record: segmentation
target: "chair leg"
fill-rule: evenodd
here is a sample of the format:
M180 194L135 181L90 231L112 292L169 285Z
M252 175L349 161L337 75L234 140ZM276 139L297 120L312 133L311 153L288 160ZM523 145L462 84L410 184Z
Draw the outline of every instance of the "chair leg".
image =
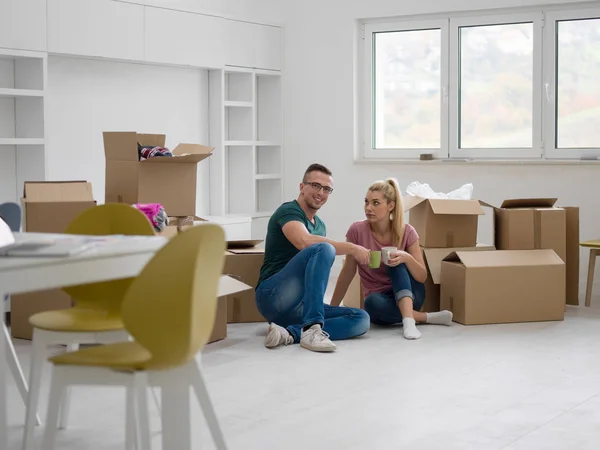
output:
M43 368L45 361L47 350L47 346L42 334L36 329L34 329L29 380L29 392L27 405L23 445L23 450L33 450L35 420L39 401L40 389Z
M180 368L172 370L167 373L156 374L160 380L161 396L162 440L162 449L191 450L191 425L190 402L190 382L189 371L184 368Z
M598 250L591 248L590 251L589 258L588 273L586 291L585 306L588 307L591 305L591 300L594 280L595 266L596 258L598 255Z
M60 403L63 396L64 390L68 384L66 379L68 369L58 366L53 366L51 378L51 383L47 415L42 450L54 450L58 425Z
M7 355L8 361L7 361L14 378L20 394L25 405L27 405L28 393L28 389L27 382L18 359L10 334L5 324L3 322L3 330L7 343L8 351ZM39 416L36 410L36 425L40 425L41 421Z
M137 445L136 438L137 430L135 410L135 393L132 387L126 386L126 407L125 450L138 450Z
M193 387L199 404L203 411L212 436L218 450L226 450L227 446L221 429L212 403L200 368L197 362L193 361L189 367L192 373L191 378Z
M69 413L70 409L71 393L72 387L66 387L64 391L60 409L59 425L59 429L66 429L67 427ZM75 343L67 344L66 352L76 352L79 348L79 344Z
M135 422L137 439L136 440L139 444L138 450L151 450L151 440L148 405L148 374L145 372L137 372L133 374L134 381L135 413L136 418Z

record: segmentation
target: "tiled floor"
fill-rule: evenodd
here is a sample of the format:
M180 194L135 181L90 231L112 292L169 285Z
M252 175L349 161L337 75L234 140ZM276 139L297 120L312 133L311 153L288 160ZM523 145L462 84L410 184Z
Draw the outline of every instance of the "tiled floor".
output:
M569 307L565 322L466 327L454 323L452 327L422 326L423 340L411 342L402 339L400 329L373 328L364 338L340 343L336 354L315 354L294 346L268 351L262 345L266 324L231 325L227 340L210 345L206 350L203 360L208 385L231 449L284 450L312 448L339 449L441 449L574 450L597 449L600 440L600 299L596 298L594 308ZM124 392L110 388L83 388L74 390L70 428L59 433L60 450L83 449L106 450L123 448ZM24 409L9 375L9 449L20 449ZM194 408L194 448L213 448L199 410ZM28 368L29 342L17 341L17 348L24 365ZM160 425L153 410L154 448L160 448ZM47 392L45 385L42 393L44 417Z

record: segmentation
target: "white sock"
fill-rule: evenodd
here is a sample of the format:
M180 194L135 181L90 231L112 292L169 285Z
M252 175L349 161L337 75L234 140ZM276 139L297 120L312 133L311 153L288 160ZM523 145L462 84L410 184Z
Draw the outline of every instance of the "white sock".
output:
M443 325L450 326L452 322L453 317L453 313L450 311L445 310L431 313L426 313L426 323L431 324Z
M415 319L411 318L404 318L402 322L403 324L403 333L405 338L411 340L421 339L421 334L416 327Z

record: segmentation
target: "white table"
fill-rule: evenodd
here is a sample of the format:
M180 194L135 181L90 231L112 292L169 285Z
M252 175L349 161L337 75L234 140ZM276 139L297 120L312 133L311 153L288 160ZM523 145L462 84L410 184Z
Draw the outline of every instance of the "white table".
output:
M0 257L0 308L0 318L4 319L4 294L14 294L80 284L132 277L137 275L158 250L166 244L167 238L158 237L123 237L104 243L93 249L77 255L61 258L48 257L32 258ZM0 449L6 449L8 445L6 383L6 343L4 333L0 333ZM55 238L59 235L32 233L14 233L17 241Z

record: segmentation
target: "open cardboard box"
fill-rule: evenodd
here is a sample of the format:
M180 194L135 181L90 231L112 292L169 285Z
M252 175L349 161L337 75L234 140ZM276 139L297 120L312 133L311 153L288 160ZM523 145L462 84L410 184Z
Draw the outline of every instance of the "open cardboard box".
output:
M473 200L428 199L416 196L405 196L404 201L404 212L409 211L409 222L416 230L420 239L420 243L423 247L440 248L469 247L475 247L477 239L478 216L483 215L484 211L479 201Z
M24 182L24 194L21 200L23 212L23 232L63 233L71 222L82 212L96 205L93 196L91 183L84 181L67 181L63 182ZM11 333L14 338L32 339L33 330L29 322L29 317L34 314L43 311L65 309L72 306L72 299L60 288L15 295L11 295Z
M510 199L503 201L499 208L481 201L483 206L493 207L494 216L495 245L498 250L518 250L551 249L566 263L566 288L567 292L566 299L567 304L579 305L579 207L556 207L557 198L525 198L521 199Z
M552 249L540 250L459 251L451 253L443 260L441 268L441 308L453 311L455 321L465 325L564 320L565 294L565 264Z
M227 243L228 247L225 258L223 273L235 278L248 285L254 288L257 286L260 274L260 270L264 260L264 249L257 246L263 242L262 240L242 240L240 241L230 241ZM228 323L264 322L265 318L260 313L257 308L254 289L253 290L236 293L228 297L227 319Z
M239 295L245 292L251 291L252 287L236 279L226 275L221 275L219 282L219 287L217 303L217 308L213 330L208 342L209 343L225 339L227 335L227 322L228 300L231 295Z
M172 152L174 157L156 157L139 162L138 144L165 147L166 136L162 134L138 134L134 132L103 132L106 163L105 201L131 204L142 203L161 203L169 216L194 216L196 208L197 172L197 163L211 156L213 148L198 144L179 144Z

